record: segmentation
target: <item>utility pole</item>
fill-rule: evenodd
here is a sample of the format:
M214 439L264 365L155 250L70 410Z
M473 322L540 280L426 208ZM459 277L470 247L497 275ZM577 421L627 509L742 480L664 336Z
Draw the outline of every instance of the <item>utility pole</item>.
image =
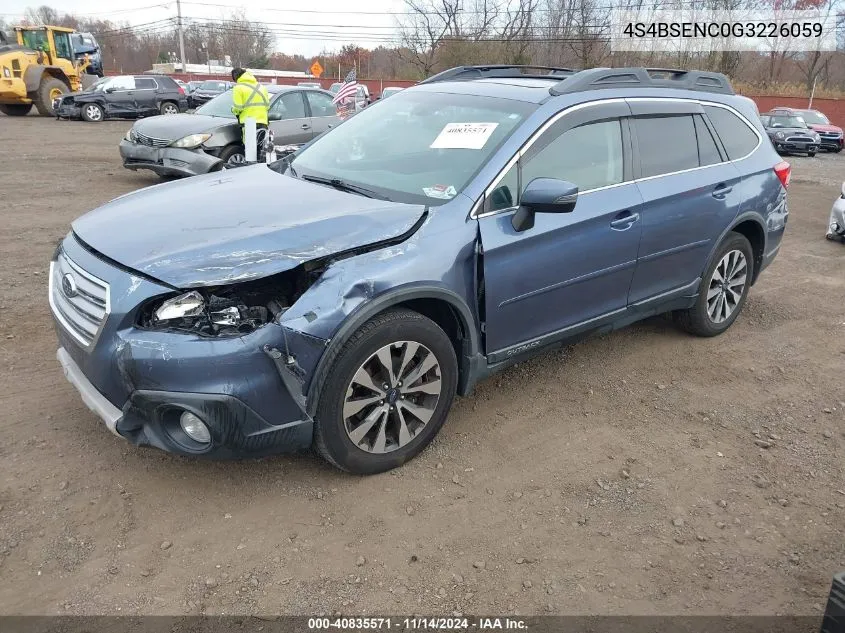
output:
M177 23L180 52L180 58L182 66L182 73L187 73L185 54L184 36L181 7L181 0L176 0L177 8Z

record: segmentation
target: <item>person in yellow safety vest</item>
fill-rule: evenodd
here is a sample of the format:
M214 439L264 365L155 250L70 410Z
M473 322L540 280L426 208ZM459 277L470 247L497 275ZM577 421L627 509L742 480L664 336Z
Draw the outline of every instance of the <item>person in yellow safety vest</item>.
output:
M255 118L258 138L258 158L260 163L263 153L263 144L261 140L265 136L268 125L269 92L264 88L251 73L242 68L233 68L232 77L236 84L233 90L233 101L232 112L237 116L243 132L246 118Z

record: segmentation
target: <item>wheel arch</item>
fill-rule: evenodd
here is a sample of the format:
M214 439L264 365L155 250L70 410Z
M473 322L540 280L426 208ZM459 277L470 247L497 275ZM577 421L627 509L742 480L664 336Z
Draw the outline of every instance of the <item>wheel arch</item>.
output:
M33 65L28 66L24 74L24 81L27 92L30 93L36 91L40 85L44 75L61 80L64 83L70 88L70 80L61 68L54 66Z
M308 414L313 416L316 411L325 377L337 352L359 327L377 315L388 310L401 307L415 311L430 319L443 329L453 345L458 363L458 392L462 394L462 385L471 384L470 375L475 370L473 362L479 352L478 334L473 314L467 304L457 293L443 287L416 286L403 288L381 295L348 315L332 337L329 344L318 362L310 383L306 400Z
M748 239L751 245L754 258L754 269L751 284L755 283L759 273L765 251L766 239L765 221L756 212L746 212L737 216L734 220L715 242L712 251L702 272L702 279L712 263L719 247L727 236L732 232L740 233Z

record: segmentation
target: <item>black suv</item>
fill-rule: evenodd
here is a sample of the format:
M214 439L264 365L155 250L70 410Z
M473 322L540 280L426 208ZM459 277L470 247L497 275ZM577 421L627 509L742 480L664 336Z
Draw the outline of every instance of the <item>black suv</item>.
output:
M174 114L188 110L188 103L183 89L170 77L162 75L126 75L101 79L84 91L62 96L53 101L53 105L57 118L80 119L91 122L99 122L109 118L138 118L162 114Z
M215 97L225 92L234 86L233 82L218 80L207 80L198 85L188 96L190 108L196 108L206 103Z

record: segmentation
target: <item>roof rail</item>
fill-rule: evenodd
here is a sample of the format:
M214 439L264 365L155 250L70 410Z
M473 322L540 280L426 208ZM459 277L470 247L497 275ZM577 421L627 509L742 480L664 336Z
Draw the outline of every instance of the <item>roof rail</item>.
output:
M597 68L580 71L562 80L550 89L550 94L557 95L599 89L640 87L655 88L672 88L734 95L735 93L728 78L724 74L704 71L658 68L628 67L630 68Z
M547 66L521 65L487 65L483 66L462 66L448 69L418 83L423 84L447 81L463 81L488 78L546 78L565 77L577 72L573 69ZM543 73L537 73L523 72L527 70L546 71Z

